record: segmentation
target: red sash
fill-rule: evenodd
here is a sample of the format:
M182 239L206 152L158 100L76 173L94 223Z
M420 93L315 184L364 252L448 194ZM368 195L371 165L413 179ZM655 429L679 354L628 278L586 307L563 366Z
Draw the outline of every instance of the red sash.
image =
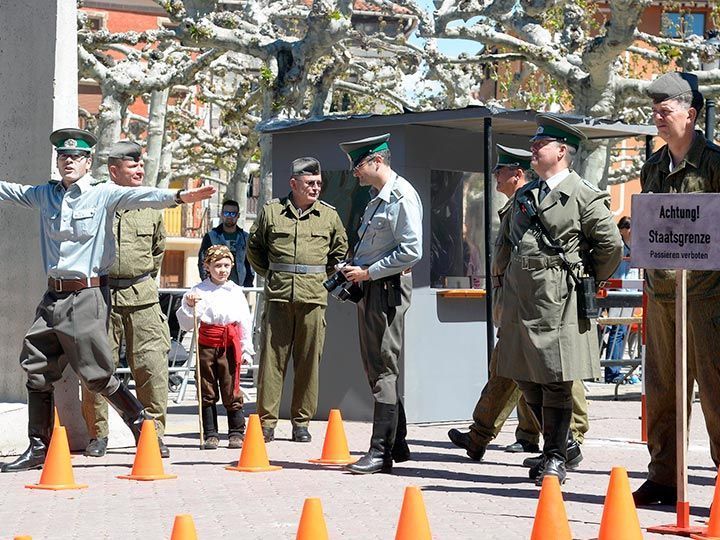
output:
M228 356L232 355L235 362L235 370L233 395L237 396L239 391L240 379L240 371L242 360L242 350L241 341L242 333L240 323L234 323L226 325L218 325L201 323L199 329L199 344L207 347L222 348L227 348Z

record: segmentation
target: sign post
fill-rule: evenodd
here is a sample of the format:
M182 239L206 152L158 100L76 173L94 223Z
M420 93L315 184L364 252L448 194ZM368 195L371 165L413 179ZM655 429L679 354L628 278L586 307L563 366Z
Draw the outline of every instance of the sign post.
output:
M649 532L683 535L687 536L704 532L705 527L690 527L690 505L687 499L687 384L687 270L720 270L720 235L715 231L720 215L720 194L697 194L641 194L632 196L633 233L631 251L632 266L648 269L675 270L675 304L676 445L677 515L676 524L661 525L647 528Z

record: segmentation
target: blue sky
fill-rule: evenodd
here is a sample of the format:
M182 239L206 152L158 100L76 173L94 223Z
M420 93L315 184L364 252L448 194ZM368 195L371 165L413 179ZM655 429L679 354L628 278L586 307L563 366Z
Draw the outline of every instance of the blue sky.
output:
M442 40L438 40L438 49L447 56L456 57L461 53L465 53L471 55L476 53L481 49L481 45L476 42L465 40L446 39ZM417 0L417 3L431 14L435 8L432 0ZM412 43L417 45L422 43L422 41L413 35L410 40ZM473 19L469 22L472 23Z

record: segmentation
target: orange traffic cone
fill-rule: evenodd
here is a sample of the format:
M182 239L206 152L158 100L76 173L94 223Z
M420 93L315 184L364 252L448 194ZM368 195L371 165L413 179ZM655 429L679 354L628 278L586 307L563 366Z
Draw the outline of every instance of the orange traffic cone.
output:
M639 540L643 538L635 505L633 500L628 477L626 470L621 467L613 467L610 478L602 516L598 540Z
M569 525L560 488L560 486L557 476L544 476L540 493L533 527L531 535L531 540L571 540L572 536Z
M431 533L429 524L421 491L419 487L412 486L408 486L405 490L403 502L398 524L395 540L431 540Z
M254 472L273 471L281 469L283 467L270 465L268 459L259 418L258 414L250 414L245 437L239 461L237 466L229 466L225 469L234 471L247 472Z
M56 427L61 426L61 425L58 412L57 407L54 407L54 423L53 427Z
M307 498L304 503L301 517L296 537L296 540L328 540L329 536L324 518L320 498Z
M42 471L39 484L26 485L25 487L31 489L58 490L66 490L87 488L89 486L75 483L70 457L69 446L65 427L59 426L54 428L52 436Z
M21 536L16 536L12 539L15 540L32 540L32 537L27 535L23 535Z
M180 514L175 516L175 518L170 540L197 540L197 534L193 519L190 514Z
M331 409L328 420L321 458L317 459L310 459L309 462L327 465L343 465L353 463L358 460L350 456L346 437L342 421L341 414L339 409Z
M159 447L157 434L153 420L145 420L143 423L132 470L130 475L121 475L116 478L123 479L147 481L178 478L174 475L165 474Z
M720 540L720 475L717 476L713 500L710 510L710 516L707 529L703 533L697 534L691 534L691 538L697 540Z

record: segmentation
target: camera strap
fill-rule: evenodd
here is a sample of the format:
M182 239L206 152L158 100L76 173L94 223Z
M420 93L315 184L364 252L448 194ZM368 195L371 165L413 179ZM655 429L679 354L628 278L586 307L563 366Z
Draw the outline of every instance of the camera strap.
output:
M379 207L382 202L381 200L376 206L366 224L360 236L353 249L352 254L352 258L351 262L353 262L356 254L367 231L374 216L379 208Z

